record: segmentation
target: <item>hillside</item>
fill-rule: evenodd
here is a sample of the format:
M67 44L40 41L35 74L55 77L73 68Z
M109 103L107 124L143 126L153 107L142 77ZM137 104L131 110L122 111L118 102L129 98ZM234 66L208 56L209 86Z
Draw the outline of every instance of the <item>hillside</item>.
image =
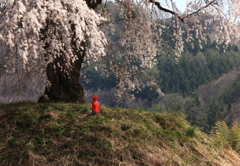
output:
M217 149L211 142L210 138L195 127L191 127L185 119L185 116L179 112L170 114L164 114L147 112L140 110L134 110L119 108L111 108L103 106L101 114L94 116L85 117L90 110L90 104L81 105L64 103L45 103L41 104L25 103L18 103L16 104L0 104L0 165L25 166L48 166L49 165L70 166L116 165L127 166L131 165L152 166L201 166L210 165L214 166L218 165L223 166L238 166L240 162L240 156L235 152L229 149Z
M214 97L222 93L223 91L232 86L233 83L237 77L240 73L240 70L232 70L232 71L228 73L223 75L223 76L218 79L213 81L208 84L204 84L198 87L197 92L199 94L201 102L205 104L209 104Z
M240 103L239 89L240 81L240 70L234 70L226 74L223 75L223 76L216 80L211 82L212 83L202 85L197 89L197 93L199 96L199 100L202 107L202 110L198 115L205 113L208 118L208 122L207 122L211 127L216 121L223 120L230 126L235 122L239 122L240 118L239 119L240 111L239 113Z

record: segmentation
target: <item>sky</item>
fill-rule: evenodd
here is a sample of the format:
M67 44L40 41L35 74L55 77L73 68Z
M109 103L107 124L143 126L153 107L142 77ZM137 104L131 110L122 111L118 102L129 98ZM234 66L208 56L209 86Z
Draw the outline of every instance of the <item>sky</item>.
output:
M181 11L185 11L184 10L186 6L186 1L188 0L173 0L176 4L176 5Z
M176 3L176 7L182 12L184 12L185 9L187 5L186 3L192 1L190 0L156 0L158 3L159 1L162 6L163 7L164 7L171 10L171 4L170 6L171 2L172 1Z
M186 6L186 2L190 2L192 0L173 0L171 1L175 2L177 7L183 12L185 10ZM227 2L227 0L223 0L224 3L225 1L224 5L225 9L229 9L226 7L228 7ZM160 0L162 1L158 0L160 2L166 1L164 0ZM169 1L171 0L166 0Z

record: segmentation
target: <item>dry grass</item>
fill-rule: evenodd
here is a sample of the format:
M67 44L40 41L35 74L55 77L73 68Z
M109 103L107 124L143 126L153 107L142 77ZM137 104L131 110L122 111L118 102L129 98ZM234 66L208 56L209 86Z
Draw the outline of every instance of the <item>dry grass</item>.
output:
M233 165L237 165L240 161L239 154L229 149L217 149L211 143L209 137L201 132L196 128L191 128L181 113L163 114L117 108L102 107L101 114L94 116L85 117L90 110L89 104L82 105L63 103L34 104L30 103L17 103L19 104L0 105L0 155L0 162L2 166L6 165L45 166L52 165L67 166L108 165L135 166L139 165L146 166L182 166ZM191 132L195 133L189 133L189 128Z

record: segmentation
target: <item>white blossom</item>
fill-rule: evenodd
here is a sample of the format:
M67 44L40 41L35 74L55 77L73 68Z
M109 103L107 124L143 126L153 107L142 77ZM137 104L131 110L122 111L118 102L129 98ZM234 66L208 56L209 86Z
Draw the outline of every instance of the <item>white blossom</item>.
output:
M232 42L239 42L240 36L240 0L229 0L225 1L219 0L206 1L198 0L194 0L188 1L185 11L181 12L172 0L142 0L138 1L128 0L116 0L116 12L122 21L121 26L120 38L118 42L120 50L116 50L111 44L113 43L108 35L114 30L114 26L109 23L112 19L111 14L107 14L107 9L97 10L93 10L89 8L84 0L20 0L10 1L0 0L1 3L8 7L0 15L0 44L3 49L0 52L0 59L4 62L5 66L3 70L0 74L0 94L8 91L7 95L0 95L0 101L5 102L23 100L32 100L36 102L39 96L43 94L45 87L48 83L46 75L46 68L48 64L61 57L64 59L64 63L54 66L55 71L58 68L70 77L68 71L72 69L72 63L78 60L72 47L73 40L77 50L86 51L86 55L83 60L89 65L97 62L107 55L110 60L110 67L118 81L118 96L121 96L125 90L135 90L147 85L155 86L158 92L162 94L161 90L156 85L150 78L148 82L141 82L140 75L144 75L145 68L152 68L156 63L156 57L165 54L166 46L162 37L164 29L169 28L168 26L174 27L172 36L175 44L176 64L183 51L185 41L192 43L194 39L198 39L201 48L202 46L201 40L206 40L210 26L216 35L215 40L220 43L224 43L226 46ZM42 31L47 31L47 35L44 37ZM165 20L171 20L169 24L165 24ZM159 3L162 7L161 9L155 4ZM186 40L182 39L184 34L186 34ZM87 43L86 47L82 45L82 42Z
M105 52L104 48L107 43L104 35L97 27L99 23L105 19L91 9L89 9L84 0L58 0L60 1L51 0L47 1L43 0L17 0L12 4L8 4L10 5L6 13L1 15L0 30L0 44L5 43L8 50L6 54L0 56L7 65L4 73L0 74L0 93L1 93L7 90L8 94L0 97L0 102L8 102L10 97L12 102L20 100L31 100L36 102L39 96L43 94L47 82L46 71L46 66L56 58L63 55L59 54L60 51L65 52L64 59L66 60L64 69L67 75L69 75L66 71L71 69L71 65L76 59L71 51L71 42L73 35L71 27L74 23L76 34L74 40L79 48L77 49L82 50L81 42L88 40L90 44L88 48L88 53L86 59L91 56L98 60L100 56L104 56ZM41 30L45 29L47 25L49 30L62 31L62 39L54 34L47 37L42 38ZM50 43L48 49L44 49L45 43ZM31 94L34 88L38 89L35 94ZM50 25L48 21L52 21L56 26ZM21 91L16 91L13 89L21 89ZM62 68L59 63L57 67ZM10 69L14 67L14 71ZM12 71L11 75L8 71ZM4 84L6 80L8 83Z

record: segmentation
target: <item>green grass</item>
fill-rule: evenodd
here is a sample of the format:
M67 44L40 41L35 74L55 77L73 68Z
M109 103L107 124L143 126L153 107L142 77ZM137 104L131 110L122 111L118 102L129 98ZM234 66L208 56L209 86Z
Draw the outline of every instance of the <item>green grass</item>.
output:
M83 105L66 103L43 103L39 104L33 103L16 103L14 104L0 104L0 161L1 165L89 165L118 165L121 163L128 165L143 165L147 163L151 165L173 165L177 163L181 165L188 163L194 163L197 159L202 157L206 163L210 161L195 153L190 153L189 149L195 146L196 138L201 142L205 142L205 138L197 128L190 126L181 112L166 114L155 113L142 110L133 110L121 108L111 108L103 106L99 115L85 117L91 110L90 104ZM171 159L174 152L180 158ZM207 157L211 156L206 149ZM161 155L166 157L160 157Z

